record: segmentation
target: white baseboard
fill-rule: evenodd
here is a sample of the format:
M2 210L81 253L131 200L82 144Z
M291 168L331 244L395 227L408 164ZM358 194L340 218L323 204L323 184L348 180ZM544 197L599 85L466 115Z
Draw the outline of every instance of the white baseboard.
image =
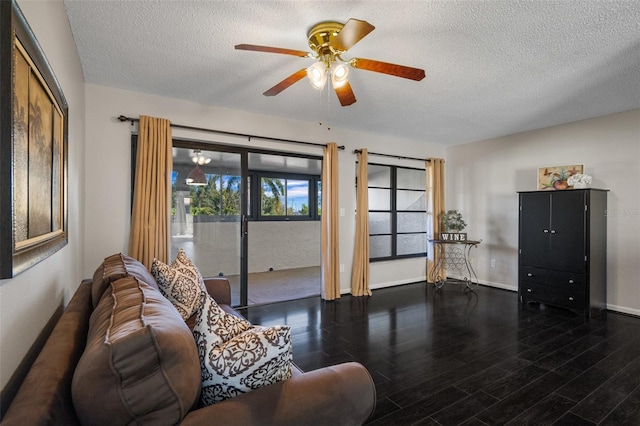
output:
M640 310L611 304L606 304L607 310L608 310L617 312L631 315L640 317Z
M426 277L423 276L410 279L401 280L375 284L370 286L370 290L380 289L400 285L426 281ZM611 304L607 304L607 310L640 317L640 309L634 309L622 306ZM500 289L517 292L519 286L480 280L479 279L479 284ZM346 289L341 289L341 294L349 294L351 290L348 288ZM462 279L464 277L452 276L454 278Z
M421 276L423 277L418 277L414 278L387 282L375 284L370 284L370 289L373 290L385 288L400 285L414 283L424 281L426 281L426 276ZM350 288L345 289L341 287L341 294L348 294L351 292Z
M517 285L511 285L500 283L492 282L490 281L478 280L479 284L483 285L502 289L516 292L519 290L518 289ZM450 275L452 278L461 279L465 279L462 276Z
M510 285L499 283L492 282L488 281L479 281L480 284L483 285L502 289L517 292L518 290L518 286L516 285Z
M389 282L374 284L369 287L373 290L378 289L400 285L414 283L423 281L427 281L425 275L420 277Z

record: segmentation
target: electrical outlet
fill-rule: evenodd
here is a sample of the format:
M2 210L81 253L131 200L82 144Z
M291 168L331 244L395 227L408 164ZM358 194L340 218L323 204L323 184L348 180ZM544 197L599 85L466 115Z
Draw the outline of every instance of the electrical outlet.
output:
M491 258L490 263L491 268L495 268L496 266L496 259L492 259Z
M340 264L339 269L340 267L340 271L342 274L345 270L345 268L344 264Z

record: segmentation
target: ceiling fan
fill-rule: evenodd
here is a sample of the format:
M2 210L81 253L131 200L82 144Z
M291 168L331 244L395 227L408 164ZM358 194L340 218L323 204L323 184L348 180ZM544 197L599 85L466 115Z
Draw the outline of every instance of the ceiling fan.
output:
M318 59L315 63L292 74L262 94L273 97L307 76L313 88L321 90L325 87L327 80L331 80L332 85L342 106L349 106L357 101L347 78L349 73L349 67L376 72L418 81L422 80L425 76L424 70L370 59L356 58L345 60L340 56L352 47L376 28L368 22L351 18L346 24L331 21L318 23L308 31L308 44L313 53L299 50L247 44L236 45L235 49L292 55L300 57Z

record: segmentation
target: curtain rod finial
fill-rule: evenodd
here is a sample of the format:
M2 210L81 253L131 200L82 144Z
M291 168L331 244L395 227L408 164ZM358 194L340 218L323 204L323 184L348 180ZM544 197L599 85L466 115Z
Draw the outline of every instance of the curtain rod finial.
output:
M120 115L120 116L116 118L121 122L131 121L130 122L132 127L135 124L133 123L137 120L128 117L124 115Z

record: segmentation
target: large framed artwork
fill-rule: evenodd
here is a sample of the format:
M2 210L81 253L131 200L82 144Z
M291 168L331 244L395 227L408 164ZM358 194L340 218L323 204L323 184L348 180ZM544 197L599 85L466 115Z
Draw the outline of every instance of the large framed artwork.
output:
M538 168L537 187L538 190L563 190L569 187L567 181L569 177L575 174L582 174L584 170L584 165L564 165L562 166L550 166Z
M67 244L68 238L67 215L67 197L68 105L54 74L39 44L15 1L0 1L0 244L0 279L11 278L46 258Z

